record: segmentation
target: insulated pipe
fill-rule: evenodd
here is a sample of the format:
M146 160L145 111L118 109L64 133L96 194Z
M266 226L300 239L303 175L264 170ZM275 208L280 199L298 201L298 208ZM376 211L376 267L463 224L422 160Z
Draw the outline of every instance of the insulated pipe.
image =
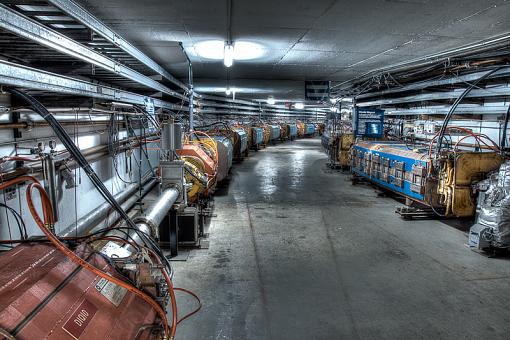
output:
M95 226L104 220L111 208L111 205L107 202L105 202L85 216L81 218L75 223L68 226L65 230L60 233L62 237L67 237L76 235L80 236L84 235ZM123 190L115 195L114 196L115 200L121 203L123 203L138 190L139 185L135 183L128 186ZM142 185L145 186L150 186L154 185L156 181L153 179L147 178Z
M179 196L179 190L175 187L169 187L163 191L163 193L151 204L144 214L135 218L134 221L138 230L148 235L155 236L157 229L167 215L168 213ZM142 243L139 234L133 230L129 231L131 241L138 243ZM128 243L123 247L129 251L135 250Z

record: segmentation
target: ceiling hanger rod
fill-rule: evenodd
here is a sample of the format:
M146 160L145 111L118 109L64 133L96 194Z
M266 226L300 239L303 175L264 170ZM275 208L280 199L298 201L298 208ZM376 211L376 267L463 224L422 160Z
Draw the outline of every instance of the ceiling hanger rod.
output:
M232 26L232 0L227 0L227 42L228 44L232 44L232 36L231 32Z

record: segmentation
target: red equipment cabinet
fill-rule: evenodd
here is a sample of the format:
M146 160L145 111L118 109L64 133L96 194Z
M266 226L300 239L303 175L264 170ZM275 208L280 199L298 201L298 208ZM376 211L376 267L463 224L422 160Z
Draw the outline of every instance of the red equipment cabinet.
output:
M156 326L157 314L150 305L134 294L101 278L95 274L73 263L54 247L47 244L24 244L0 255L0 327L19 339L96 339L134 339L138 334L138 339L151 339L157 337L152 332ZM101 256L84 247L78 247L77 254L92 264L114 276L119 277L110 264Z

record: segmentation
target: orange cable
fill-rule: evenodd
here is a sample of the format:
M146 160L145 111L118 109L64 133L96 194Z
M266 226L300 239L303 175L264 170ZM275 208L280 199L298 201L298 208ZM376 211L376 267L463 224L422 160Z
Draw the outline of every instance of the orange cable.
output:
M115 284L124 288L138 296L151 305L157 312L160 316L164 325L165 333L170 335L171 340L175 333L169 333L169 328L166 314L162 307L148 295L135 287L115 277L111 276L82 259L69 249L50 232L46 226L53 223L53 220L51 206L48 195L38 181L32 183L28 186L26 191L28 207L36 223L48 239L52 242L55 247L65 255L73 262L95 274ZM42 221L32 201L32 190L33 188L37 189L40 194L43 207L43 212L46 211L45 221Z

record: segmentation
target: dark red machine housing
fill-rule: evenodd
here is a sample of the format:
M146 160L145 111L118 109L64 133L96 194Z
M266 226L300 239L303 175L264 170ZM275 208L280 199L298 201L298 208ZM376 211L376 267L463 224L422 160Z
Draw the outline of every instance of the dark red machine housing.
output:
M113 339L150 339L156 336L151 332L157 319L156 313L150 305L134 294L73 263L53 246L45 244L28 244L18 246L0 256L0 328L9 332L17 339L78 339L82 340ZM78 247L77 254L95 266L109 273L113 276L119 277L110 264L101 256L84 247Z

